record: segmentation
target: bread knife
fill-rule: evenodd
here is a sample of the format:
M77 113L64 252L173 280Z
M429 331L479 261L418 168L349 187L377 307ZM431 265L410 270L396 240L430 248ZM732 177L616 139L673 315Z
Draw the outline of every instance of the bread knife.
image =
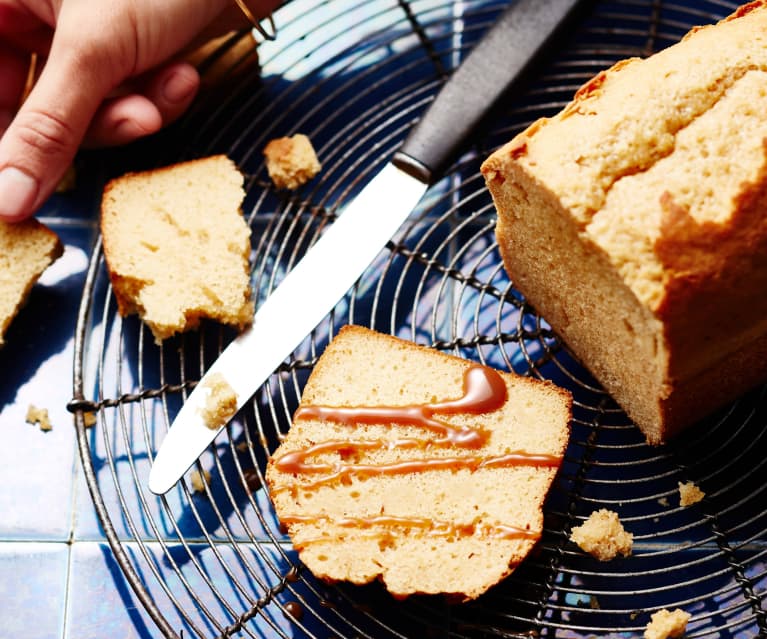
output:
M388 164L364 187L257 310L252 325L227 346L183 404L152 463L148 483L150 491L160 496L172 488L225 426L213 430L205 424L200 411L208 397L203 387L210 374L221 373L236 393L238 411L301 342L341 300L409 216L436 177L483 118L573 16L584 0L516 0L510 4L446 83Z

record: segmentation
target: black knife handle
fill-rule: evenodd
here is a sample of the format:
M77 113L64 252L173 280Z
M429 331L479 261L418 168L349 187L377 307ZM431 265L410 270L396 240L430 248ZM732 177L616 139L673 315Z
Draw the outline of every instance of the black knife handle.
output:
M427 184L432 182L484 116L545 48L557 31L571 19L576 9L584 0L514 0L448 80L392 160L395 165Z

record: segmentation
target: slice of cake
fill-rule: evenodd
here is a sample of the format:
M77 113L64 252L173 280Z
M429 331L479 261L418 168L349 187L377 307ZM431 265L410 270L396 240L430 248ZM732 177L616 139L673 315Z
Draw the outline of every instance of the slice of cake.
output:
M201 318L208 318L241 328L252 322L254 310L250 292L249 268L250 230L243 218L240 208L244 197L243 177L231 160L220 155L145 172L128 174L112 181L106 186L102 201L101 224L105 257L120 315L137 313L149 327L158 342L177 333L196 328Z
M266 479L277 514L307 567L321 579L365 584L379 578L395 597L420 593L453 595L465 599L475 598L512 572L531 550L542 533L542 504L563 457L568 438L572 400L569 394L550 383L505 373L358 326L344 327L323 353L308 381L289 433L268 463Z
M63 253L63 246L55 233L35 219L30 219L17 223L0 222L0 347L4 342L5 333L12 320L26 301L33 286L45 269Z

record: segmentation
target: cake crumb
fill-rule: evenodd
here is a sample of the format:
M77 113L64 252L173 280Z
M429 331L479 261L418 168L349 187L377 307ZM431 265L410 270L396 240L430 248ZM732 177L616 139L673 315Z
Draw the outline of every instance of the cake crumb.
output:
M28 423L34 425L39 425L41 431L47 432L52 430L53 426L49 417L48 410L44 408L38 408L30 404L27 413L25 420Z
M582 525L573 528L570 537L581 549L590 554L600 561L608 561L614 559L619 553L627 557L632 553L633 537L631 533L626 532L616 513L607 509L601 509L592 513Z
M205 404L199 411L207 427L215 430L226 424L237 411L237 397L234 390L221 373L212 373L206 380L202 388L209 391Z
M667 507L670 505L669 501L667 497L662 497L657 500L659 505L664 506L662 507Z
M210 483L211 475L207 470L203 470L201 475L200 470L193 470L190 475L190 481L194 492L204 494L205 492L205 486Z
M271 140L266 146L263 152L265 156L267 170L272 181L277 188L284 188L295 190L313 178L322 168L309 138L302 134L297 134L291 137L282 137Z
M644 639L666 639L669 637L679 637L685 632L687 624L691 616L690 614L680 609L676 609L672 611L662 609L651 615L651 621L647 624L644 634Z
M680 498L680 506L685 507L701 501L706 494L692 481L687 482L678 482Z
M86 412L83 414L84 424L85 428L89 428L96 424L97 420L96 413L94 412Z

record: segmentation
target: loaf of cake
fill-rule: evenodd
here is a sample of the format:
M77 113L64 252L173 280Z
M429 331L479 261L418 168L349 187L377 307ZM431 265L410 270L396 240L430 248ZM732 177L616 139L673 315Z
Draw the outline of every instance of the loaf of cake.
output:
M231 160L219 155L140 173L130 173L109 182L104 191L101 210L101 226L105 259L120 315L138 313L158 342L177 333L196 328L203 317L241 328L252 322L254 307L251 297L249 272L250 230L243 217L240 208L244 197L243 177Z
M646 59L625 59L586 83L562 111L550 119L540 119L486 159L481 168L498 212L496 240L513 283L612 395L653 445L662 442L767 378L767 228L767 1L750 2L717 24L693 29L682 41Z
M267 465L266 480L275 510L305 565L320 579L364 584L379 578L396 598L418 593L443 594L465 600L477 597L513 571L535 545L543 526L542 504L564 454L568 438L572 399L569 393L549 383L502 372L361 327L344 327L322 354L305 387L290 431Z
M46 268L63 253L63 246L57 234L34 218L13 224L0 221L0 346L3 345L6 331L11 322L26 301L32 288Z

